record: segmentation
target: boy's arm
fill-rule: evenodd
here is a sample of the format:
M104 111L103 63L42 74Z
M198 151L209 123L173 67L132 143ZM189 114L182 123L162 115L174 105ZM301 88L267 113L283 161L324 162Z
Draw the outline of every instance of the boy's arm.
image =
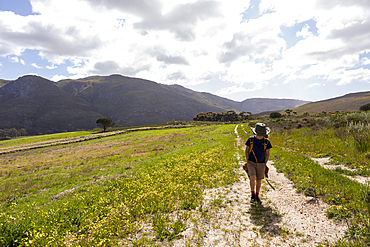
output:
M245 153L246 157L246 160L248 160L249 153L249 149L250 147L246 145Z
M266 165L269 159L270 153L270 149L267 149L266 152L266 153L265 161Z

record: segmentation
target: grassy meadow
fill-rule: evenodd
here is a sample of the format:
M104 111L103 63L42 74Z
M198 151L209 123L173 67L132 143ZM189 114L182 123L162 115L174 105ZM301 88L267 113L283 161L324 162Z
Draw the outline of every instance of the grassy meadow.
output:
M202 191L206 188L233 183L236 179L235 172L237 162L235 158L233 124L201 127L135 132L84 142L32 150L0 156L0 196L1 209L0 218L0 246L100 246L153 245L158 242L174 240L186 227L186 222L190 216L188 210L197 209L202 201ZM142 233L140 238L132 238L138 231Z
M204 189L230 185L239 180L237 153L244 158L243 150L235 148L235 124L224 124L175 129L161 129L131 132L87 141L0 155L0 246L157 246L170 245L175 240L181 238L181 233L187 229L189 221L194 221L192 212L196 211L206 218L211 217L202 207ZM279 172L283 172L293 182L299 193L323 200L330 205L325 212L330 219L345 221L349 228L345 239L339 240L332 246L370 246L370 187L351 180L351 176L361 175L367 178L370 174L370 147L365 146L370 140L370 113L348 113L324 117L294 117L278 119L258 119L238 124L238 132L242 140L252 135L249 127L254 126L256 122L265 122L273 129L270 138L273 148L270 156ZM330 157L330 165L344 165L352 170L339 168L329 171L313 161L309 157ZM50 136L42 136L32 141L50 140ZM19 143L30 142L26 139L13 140ZM78 136L78 132L69 134Z
M74 137L78 137L82 136L91 135L97 133L97 131L79 131L75 132L70 132L53 134L36 136L22 137L8 140L4 140L0 142L0 149L19 145L30 144L40 142L50 141L57 140Z

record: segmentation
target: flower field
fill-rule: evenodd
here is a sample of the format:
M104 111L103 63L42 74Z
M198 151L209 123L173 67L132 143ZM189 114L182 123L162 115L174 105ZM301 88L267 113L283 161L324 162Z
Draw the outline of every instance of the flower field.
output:
M235 169L238 165L235 157L233 125L212 126L177 129L168 129L128 133L84 142L19 152L0 156L1 211L0 216L0 246L125 246L160 245L164 242L170 242L178 237L187 228L187 222L191 217L190 210L197 208L202 202L202 194L204 189L230 184L236 180Z
M244 159L244 152L236 142L236 132L241 143L251 135L250 127L260 120L238 125L229 124L178 128L148 128L119 132L97 137L93 133L79 132L6 141L0 149L15 148L33 144L35 148L18 152L4 153L0 156L0 246L172 246L192 224L195 230L191 244L201 245L206 233L200 224L211 221L216 215L204 207L204 192L216 187L230 192L229 187L244 175L238 172L240 168L238 157ZM363 134L359 143L358 134L368 130L366 126L342 124L344 116L333 119L338 128L327 122L319 127L313 126L285 129L278 127L283 122L293 126L293 120L266 123L273 128L270 137L273 146L270 157L277 169L293 182L296 191L316 200L322 200L330 205L326 210L326 216L331 219L346 222L348 229L345 239L339 240L331 246L367 246L370 242L370 186L353 181L352 177L360 175L366 177L370 175L370 154ZM234 203L240 203L241 199L237 197L233 201L220 196L211 200L210 205L214 208L226 208ZM326 169L310 158L330 157L330 165L351 168L347 170L337 168L333 170ZM265 207L258 207L247 213L255 224L260 220L259 211ZM80 142L73 138L84 138Z

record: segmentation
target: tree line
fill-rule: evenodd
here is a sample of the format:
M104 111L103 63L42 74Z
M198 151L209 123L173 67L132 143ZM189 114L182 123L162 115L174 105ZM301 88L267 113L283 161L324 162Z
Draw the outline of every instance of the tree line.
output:
M16 137L23 136L27 136L28 134L26 129L25 128L19 129L12 128L10 129L0 129L0 139L14 138Z
M208 112L207 113L201 112L196 115L193 119L195 121L203 121L222 122L229 122L242 121L247 120L252 118L252 113L243 111L238 114L234 111L232 110L228 110L230 111L220 113Z

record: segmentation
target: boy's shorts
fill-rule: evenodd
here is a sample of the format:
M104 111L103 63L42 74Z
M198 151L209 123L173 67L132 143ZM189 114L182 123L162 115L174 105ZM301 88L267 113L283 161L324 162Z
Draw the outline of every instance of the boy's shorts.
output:
M265 171L266 164L264 163L258 163L258 169L257 167L257 163L253 162L248 160L247 163L248 168L248 172L249 176L256 176L258 180L259 179L264 179Z

